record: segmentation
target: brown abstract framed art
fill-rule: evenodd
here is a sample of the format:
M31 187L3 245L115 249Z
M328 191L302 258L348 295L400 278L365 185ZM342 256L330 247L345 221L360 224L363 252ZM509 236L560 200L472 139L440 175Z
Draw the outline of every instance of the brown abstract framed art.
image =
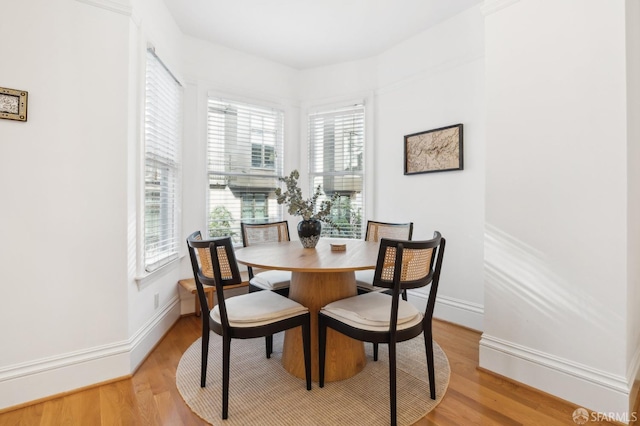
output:
M412 134L404 136L404 174L406 175L444 171L459 170L463 169L463 124L458 124Z

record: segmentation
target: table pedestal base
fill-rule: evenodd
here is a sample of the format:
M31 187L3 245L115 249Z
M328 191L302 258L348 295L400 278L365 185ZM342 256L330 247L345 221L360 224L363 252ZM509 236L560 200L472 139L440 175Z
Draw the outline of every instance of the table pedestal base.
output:
M321 307L333 301L357 295L357 291L354 272L294 272L292 274L289 298L309 308L311 315L311 346L312 380L319 381L318 364L318 333L317 315ZM355 340L336 332L328 328L325 370L325 382L336 381L348 378L358 373L364 368L366 361L363 342ZM285 336L282 362L285 369L296 377L305 378L301 330L297 328L285 332Z

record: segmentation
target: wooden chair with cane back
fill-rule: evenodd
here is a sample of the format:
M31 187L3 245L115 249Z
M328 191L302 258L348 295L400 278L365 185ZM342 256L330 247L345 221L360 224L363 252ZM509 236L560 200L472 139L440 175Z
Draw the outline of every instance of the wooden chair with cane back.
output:
M426 356L431 399L435 399L435 375L432 333L432 321L445 247L445 239L436 231L433 238L427 241L381 240L373 282L375 286L392 290L391 297L379 292L372 292L335 301L324 306L318 314L319 366L319 386L324 387L324 376L327 338L327 328L333 329L351 338L374 343L374 360L378 360L378 344L385 343L389 345L389 370L390 424L395 425L397 421L396 370L396 343L412 339L420 334L424 334ZM400 297L402 290L421 288L429 285L430 289L425 312L420 312L411 304Z
M408 240L412 240L413 222L405 223L388 223L369 220L367 223L367 227L365 236L365 240L377 242L382 238ZM363 294L373 291L384 291L385 289L376 288L373 284L374 270L362 270L355 273L357 289L359 294ZM402 299L407 300L407 294L405 289L402 294Z
M279 332L301 326L307 390L311 389L310 313L308 309L296 302L274 292L263 291L244 294L224 299L224 288L242 283L230 236L203 241L199 230L187 238L188 247L202 313L202 335L201 386L205 388L210 330L221 336L223 345L222 418L228 419L228 408L230 373L230 348L232 339L247 339L261 337L267 338ZM218 305L209 310L203 285L215 286ZM271 353L267 345L267 358Z
M290 241L288 225L288 221L279 221L259 224L247 223L241 222L241 230L243 245L245 247L257 244L287 241ZM255 274L252 267L247 267L249 276L249 292L264 290L274 291L284 296L288 296L291 278L291 271L269 270L261 271Z

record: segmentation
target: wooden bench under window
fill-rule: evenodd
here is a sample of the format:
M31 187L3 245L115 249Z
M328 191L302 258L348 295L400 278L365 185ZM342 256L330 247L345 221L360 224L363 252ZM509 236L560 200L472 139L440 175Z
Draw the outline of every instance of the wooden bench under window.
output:
M200 304L198 300L197 293L197 289L194 278L190 278L186 279L182 279L178 281L178 284L191 294L195 295L195 315L200 317L201 313ZM208 301L209 309L212 309L214 305L215 291L215 287L205 285L204 288L205 295L207 296ZM248 286L248 277L247 273L243 271L241 274L243 281L241 284L226 286L225 290L237 288L244 287Z

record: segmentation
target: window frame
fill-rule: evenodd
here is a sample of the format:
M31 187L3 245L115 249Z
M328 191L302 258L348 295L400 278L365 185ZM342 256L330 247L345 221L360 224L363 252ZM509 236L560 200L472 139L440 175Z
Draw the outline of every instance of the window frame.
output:
M174 263L182 257L182 238L182 147L184 135L185 85L156 52L153 45L148 44L143 51L141 73L141 81L140 138L139 187L138 221L140 225L138 234L138 254L137 279L140 284L146 278ZM150 65L150 55L157 61L156 66L165 70L167 81L173 81L176 85L172 87L178 92L176 106L178 116L173 125L173 156L153 155L148 155L149 141L147 134L148 128L147 124L148 114L147 101L149 97L148 92L148 72ZM148 162L155 162L158 169L166 168L171 176L173 191L163 193L172 200L169 214L171 225L169 229L172 235L169 249L164 254L161 249L152 262L147 244L148 230L148 205L147 200L148 182L147 178ZM168 96L165 92L162 96Z
M276 125L278 131L273 133L274 145L265 142L264 132L257 142L253 137L255 129L250 126L249 138L247 154L249 158L249 169L255 172L250 175L255 178L281 178L284 172L286 137L286 123L289 117L288 108L281 103L264 101L249 97L242 97L212 90L207 93L205 104L207 134L205 136L205 162L209 164L210 158L210 101L227 102L234 105L238 104L252 108L276 111L280 118ZM234 217L231 232L235 245L241 245L240 221L247 220L242 218L242 214L245 209L245 196L251 194L255 195L260 193L269 194L268 192L253 189L247 185L246 190L233 197L239 205L237 209L238 217ZM221 176L222 174L213 172L208 165L205 167L206 191L205 216L205 229L208 236L210 231L210 215L213 211L211 196L211 176ZM285 220L284 207L275 203L275 197L265 197L265 209L268 216L263 221L274 221ZM253 164L253 152L256 145L260 147L261 153L261 162L259 166ZM268 162L268 156L265 152L269 146L273 146L274 167L269 167ZM231 178L240 175L232 172L225 172L224 175ZM260 125L260 131L265 132L264 125ZM276 187L281 185L279 181L276 181Z
M348 171L328 172L323 173L312 171L313 162L311 132L312 115L325 114L331 114L343 109L347 109L361 105L364 121L363 128L364 134L362 144L362 150L361 193L361 206L363 213L360 217L360 227L359 234L364 235L367 217L371 215L373 198L369 196L367 189L372 186L372 174L368 171L373 170L372 164L373 158L371 151L371 146L373 138L373 121L372 117L373 105L373 93L367 93L360 97L341 100L325 104L307 105L304 112L306 139L304 158L306 165L305 170L309 193L313 193L314 177L342 176L347 175ZM340 236L340 238L358 238L356 233L354 237Z

